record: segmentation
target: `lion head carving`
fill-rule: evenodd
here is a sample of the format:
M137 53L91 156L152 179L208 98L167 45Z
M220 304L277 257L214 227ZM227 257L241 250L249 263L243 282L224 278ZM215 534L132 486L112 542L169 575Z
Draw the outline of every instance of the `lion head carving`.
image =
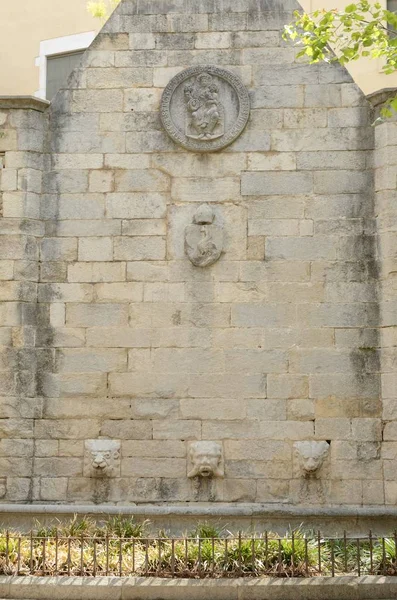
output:
M302 441L294 443L294 448L299 460L299 463L301 471L305 477L309 477L318 472L329 452L330 446L326 441Z
M85 454L84 467L85 475L90 476L101 476L114 477L120 474L120 442L116 440L107 440L86 440L85 445Z
M196 442L192 442L189 447L188 459L190 463L188 466L188 478L198 477L220 477L224 476L222 445L218 443L210 441L198 441Z

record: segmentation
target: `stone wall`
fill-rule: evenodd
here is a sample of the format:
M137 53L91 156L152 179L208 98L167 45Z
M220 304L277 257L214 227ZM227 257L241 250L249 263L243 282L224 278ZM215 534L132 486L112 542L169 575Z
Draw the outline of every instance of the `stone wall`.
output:
M10 226L17 228L17 251L6 241L4 293L4 367L15 379L35 379L28 392L5 382L1 450L5 454L3 475L8 477L3 502L119 503L166 502L238 502L376 505L395 502L395 481L383 485L385 464L392 474L393 446L381 446L383 425L380 386L378 274L379 270L372 170L374 135L369 104L345 70L336 65L307 65L295 59L295 51L280 35L297 5L291 0L172 0L124 0L86 53L82 63L45 113L25 111L26 130L16 134L18 111L5 112L8 137L0 141L6 152L2 179L5 233ZM239 76L250 93L251 111L247 127L234 143L217 153L193 153L172 142L160 122L160 101L164 87L184 68L202 64L220 67ZM224 237L223 256L212 266L195 267L184 253L185 232L201 203L209 203ZM192 441L214 441L223 452L218 477L190 477ZM314 476L305 469L312 446L295 444L315 440L329 444ZM93 447L101 460L107 451L112 462L106 476L97 476L91 464ZM35 270L20 283L13 259ZM9 467L27 482L16 497ZM394 419L393 400L384 405L383 419ZM35 209L44 167L40 215ZM93 440L115 440L110 449ZM393 376L385 375L385 386L393 386ZM42 127L49 120L42 149ZM30 235L21 232L20 218ZM393 437L393 424L384 428Z

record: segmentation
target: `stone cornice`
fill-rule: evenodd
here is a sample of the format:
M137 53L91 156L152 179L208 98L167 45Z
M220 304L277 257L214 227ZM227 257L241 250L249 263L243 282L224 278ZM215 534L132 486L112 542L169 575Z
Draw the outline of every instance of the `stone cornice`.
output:
M383 88L366 96L371 105L375 108L381 105L385 102L392 97L397 96L397 88Z
M32 96L0 96L0 109L4 109L33 110L43 112L47 109L51 102Z

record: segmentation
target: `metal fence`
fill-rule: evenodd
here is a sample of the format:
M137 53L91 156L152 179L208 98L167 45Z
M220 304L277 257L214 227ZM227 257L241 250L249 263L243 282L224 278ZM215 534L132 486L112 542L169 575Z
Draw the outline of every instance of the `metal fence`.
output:
M244 536L216 538L174 537L144 537L140 538L105 536L61 536L56 530L54 536L23 535L7 532L0 535L0 574L26 575L103 576L143 576L205 578L270 576L275 577L299 577L376 574L397 575L397 532L389 537L376 537L370 532L368 536L352 538L345 534L338 538L325 538L319 532L313 535L292 534L288 537L277 537L266 532L262 535L253 537Z

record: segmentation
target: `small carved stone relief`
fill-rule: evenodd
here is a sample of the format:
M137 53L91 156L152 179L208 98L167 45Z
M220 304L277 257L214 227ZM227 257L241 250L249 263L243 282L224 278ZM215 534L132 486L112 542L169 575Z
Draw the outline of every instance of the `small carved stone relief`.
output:
M98 439L100 440L86 440L85 443L84 468L84 475L88 477L115 477L120 476L120 441L116 440Z
M325 441L302 441L294 443L294 447L298 460L301 473L307 478L316 476L321 468L325 459L329 453L330 445Z
M214 224L215 215L212 208L207 204L201 204L198 208L193 218L193 224L185 228L185 250L188 257L192 264L199 267L204 267L212 265L220 258L223 248L223 228Z
M196 441L189 444L188 459L188 471L187 475L189 478L200 477L208 478L213 477L223 477L224 475L223 453L221 444L213 441Z
M187 109L185 135L189 138L197 140L211 140L216 139L224 135L224 108L219 98L219 86L212 75L205 72L200 74L195 78L184 86L185 101Z
M214 66L197 66L186 69L174 77L165 88L161 103L161 117L164 128L173 140L187 149L197 152L209 152L221 149L233 142L241 133L245 127L249 118L250 106L248 92L241 80L231 72Z

